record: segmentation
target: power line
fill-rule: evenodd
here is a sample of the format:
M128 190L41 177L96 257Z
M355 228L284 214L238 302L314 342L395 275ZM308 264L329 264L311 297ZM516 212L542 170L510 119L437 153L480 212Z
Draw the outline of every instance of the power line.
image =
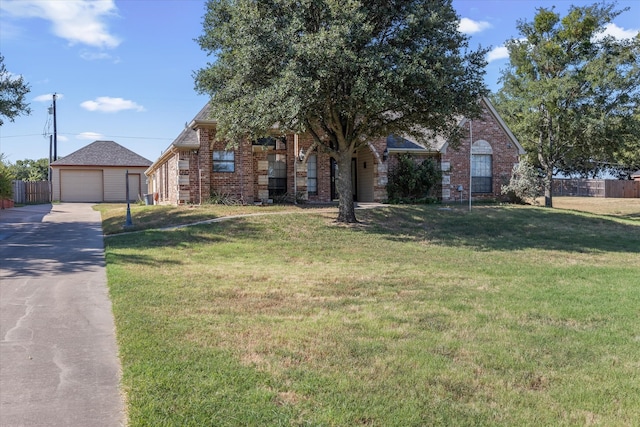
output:
M160 140L173 140L176 138L160 137L147 137L133 136L111 135L100 135L101 137L116 138L137 139ZM11 138L27 137L34 136L43 136L43 134L24 134L20 135L1 135L0 139ZM79 136L83 133L64 133L58 132L58 135Z
M4 135L0 136L0 139L11 138L25 137L32 136L43 136L43 134L24 134L22 135L14 135L6 136Z
M101 137L116 138L137 139L141 139L162 140L175 140L175 138L159 137L146 137L132 136L112 135L100 135ZM68 135L73 135L71 134L65 134ZM78 135L80 134L76 134L76 136Z

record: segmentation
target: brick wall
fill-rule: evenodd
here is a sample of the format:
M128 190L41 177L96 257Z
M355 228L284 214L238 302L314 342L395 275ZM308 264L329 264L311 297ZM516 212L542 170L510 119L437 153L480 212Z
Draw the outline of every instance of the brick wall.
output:
M386 138L380 138L369 143L368 149L373 156L374 169L373 184L373 201L378 202L382 202L387 200L386 186L388 181L388 173L391 158L384 160L383 155L384 151L387 147Z
M254 169L251 143L247 141L240 142L237 147L227 148L227 141L214 141L212 132L209 140L211 149L206 153L207 159L207 169L202 172L209 176L209 194L214 193L228 197L234 198L243 203L253 203L254 199L254 190L253 185ZM232 149L235 154L234 172L214 172L212 156L214 151L223 150Z
M311 202L331 202L331 181L330 177L331 173L331 162L330 157L328 154L320 152L316 149L315 151L317 164L317 194L308 194L307 199ZM298 137L299 148L303 149L306 154L308 152L313 143L313 139L311 135L307 134L303 134ZM307 163L298 162L298 177L306 182L307 174ZM299 187L299 192L303 190ZM304 191L306 191L306 187L305 185Z
M485 107L482 117L471 122L474 143L481 140L487 141L490 145L492 150L492 193L473 193L472 198L488 198L493 199L501 197L501 185L508 183L513 166L519 160L518 148L511 140L495 116ZM444 171L443 194L443 200L450 200L462 198L468 200L470 163L469 152L470 140L469 121L465 125L465 133L458 148L447 147L441 158L442 163L450 163L450 170L448 174ZM460 184L463 188L462 195L456 190ZM449 190L449 198L446 197L446 190Z
M211 177L212 165L212 153L211 149L212 145L212 141L215 136L215 130L212 128L200 128L197 132L198 142L199 140L198 160L201 173L201 184L202 202L206 202L209 198L211 194L211 183L212 175Z

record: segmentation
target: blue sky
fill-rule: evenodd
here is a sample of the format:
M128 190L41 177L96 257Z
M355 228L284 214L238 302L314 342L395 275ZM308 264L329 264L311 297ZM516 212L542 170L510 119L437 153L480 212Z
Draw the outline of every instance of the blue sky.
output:
M12 123L6 120L0 131L0 151L10 161L49 157L49 135L54 131L48 112L54 92L58 94L57 105L58 156L64 156L98 139L113 140L154 162L207 101L207 97L196 93L192 74L210 60L193 39L201 34L206 0L0 0L0 52L5 58L5 66L10 73L23 76L31 89L28 98L32 111L31 116L20 116ZM571 4L586 5L596 2L577 0L454 0L453 4L461 19L460 29L471 37L470 47L492 47L485 81L491 90L497 90L500 71L507 62L503 43L510 38L517 38L516 22L520 19L531 21L538 7L553 7L563 15ZM618 8L631 8L617 18L610 31L620 37L634 36L640 28L640 0L618 0Z

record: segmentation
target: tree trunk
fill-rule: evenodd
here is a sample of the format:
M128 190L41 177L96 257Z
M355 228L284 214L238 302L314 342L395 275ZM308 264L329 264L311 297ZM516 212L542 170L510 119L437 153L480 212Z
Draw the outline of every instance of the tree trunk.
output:
M553 167L548 167L546 171L546 175L544 180L545 194L545 207L549 207L549 208L553 207L552 201L553 181Z
M552 208L553 176L555 161L556 157L554 153L554 145L553 118L550 114L546 109L548 118L548 128L549 150L546 172L545 183L545 207Z
M339 198L339 212L336 221L342 223L356 223L358 222L355 215L355 208L352 189L352 180L351 161L352 155L352 153L342 154L337 160L338 170L336 186Z

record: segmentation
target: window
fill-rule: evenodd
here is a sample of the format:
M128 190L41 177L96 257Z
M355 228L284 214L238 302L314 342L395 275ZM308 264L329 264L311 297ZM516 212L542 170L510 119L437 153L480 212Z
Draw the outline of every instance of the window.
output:
M213 172L235 172L235 151L213 151Z
M251 145L271 146L275 147L276 142L275 138L271 137L266 137L262 138L258 138L258 139L253 141Z
M492 156L493 152L490 143L484 140L478 140L473 143L472 148L472 168L471 172L472 180L472 193L493 193L492 172Z
M287 182L286 155L280 154L270 154L268 157L268 183L269 197L272 198L275 196L284 195L287 191Z
M472 193L492 193L493 189L492 182L492 155L488 154L472 154Z
M318 191L317 186L317 157L314 153L314 155L309 155L307 159L307 189L308 193L313 195L317 195Z
M286 150L286 137L264 137L253 141L252 145L256 146L273 147L277 150Z

